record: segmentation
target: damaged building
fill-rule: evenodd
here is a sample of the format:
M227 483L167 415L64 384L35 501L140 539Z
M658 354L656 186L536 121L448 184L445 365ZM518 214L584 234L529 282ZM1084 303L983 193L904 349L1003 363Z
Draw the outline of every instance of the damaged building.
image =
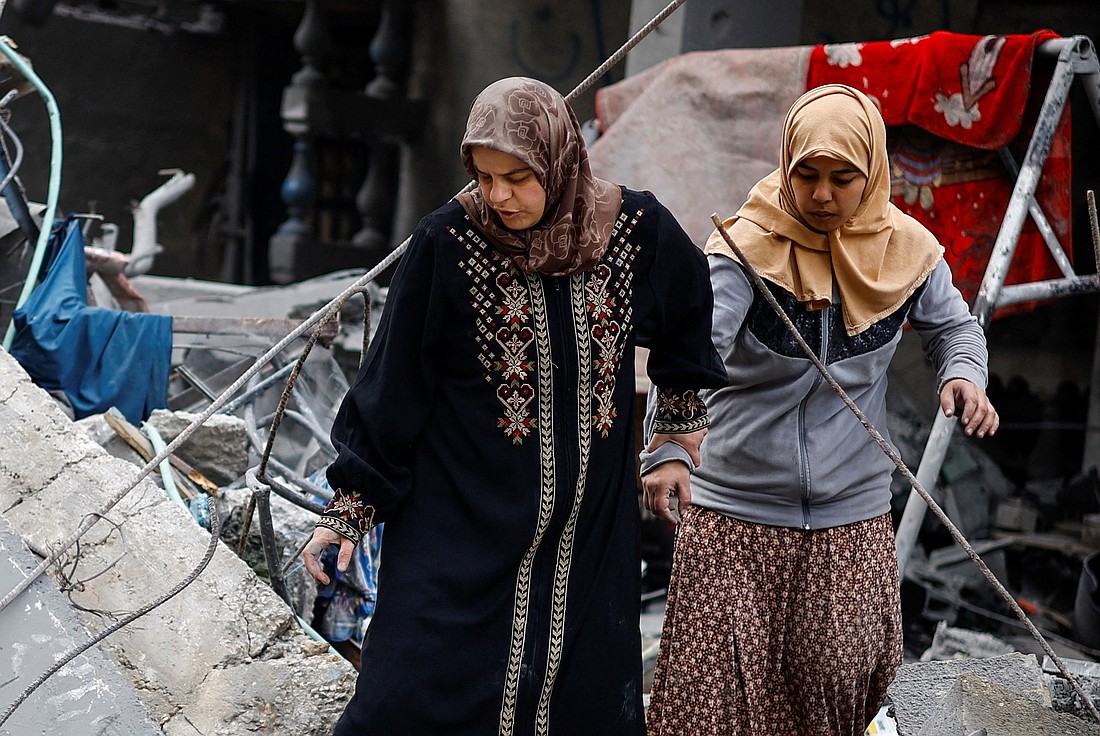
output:
M666 5L663 1L517 3L505 9L460 2L143 3L13 2L0 12L3 201L0 217L0 548L6 552L0 588L0 734L329 734L354 688L381 544L369 537L346 588L317 586L301 565L300 552L331 494L323 470L335 456L327 434L385 305L391 267L419 219L469 183L456 154L470 100L488 81L515 73L540 78L564 92L589 83L575 101L597 175L658 194L701 247L712 227L709 214L728 212L773 164L783 112L804 89L835 80L896 89L952 81L974 57L916 60L905 40L944 33L1011 72L968 89L954 126L930 129L919 104L882 109L890 128L893 199L937 230L964 296L989 337L991 397L1003 417L998 436L975 444L936 411L935 378L914 335L906 334L890 371L890 436L906 465L1003 589L999 591L900 471L892 487L901 568L906 660L868 734L1100 734L1100 433L1097 270L1100 248L1091 193L1100 188L1100 21L1088 2L913 5L907 10L785 0L754 11L715 0L689 0L600 79L588 75ZM672 530L643 510L643 672L652 681L673 546ZM50 319L76 321L88 322L77 344L49 330ZM649 387L642 353L637 374L639 408Z

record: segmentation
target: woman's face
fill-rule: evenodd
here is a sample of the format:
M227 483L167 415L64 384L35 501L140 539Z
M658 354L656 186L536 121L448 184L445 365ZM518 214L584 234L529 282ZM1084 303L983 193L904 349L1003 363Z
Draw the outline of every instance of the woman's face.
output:
M547 195L531 168L512 155L481 146L472 146L470 153L480 189L485 200L498 216L505 227L514 230L522 230L533 226L541 220L545 211Z
M848 162L823 156L805 158L795 168L790 178L795 197L795 204L801 216L808 226L820 232L825 232L839 228L852 217L860 205L868 178Z

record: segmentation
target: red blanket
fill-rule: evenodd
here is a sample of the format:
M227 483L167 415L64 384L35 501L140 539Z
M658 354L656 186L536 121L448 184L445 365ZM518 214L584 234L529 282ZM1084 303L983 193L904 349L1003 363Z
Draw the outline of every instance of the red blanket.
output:
M978 36L939 32L923 37L894 41L817 46L812 52L807 72L807 89L829 83L844 83L862 90L876 101L889 128L894 203L929 227L945 247L961 292L971 302L981 281L1015 181L1007 171L996 149L1008 146L1018 162L1022 160L1043 93L1031 94L1033 57L1038 44L1057 35L1047 30L1028 35ZM1036 197L1068 255L1072 256L1071 207L1070 117L1067 103L1045 164ZM1027 218L1005 283L1022 283L1061 276L1033 221Z

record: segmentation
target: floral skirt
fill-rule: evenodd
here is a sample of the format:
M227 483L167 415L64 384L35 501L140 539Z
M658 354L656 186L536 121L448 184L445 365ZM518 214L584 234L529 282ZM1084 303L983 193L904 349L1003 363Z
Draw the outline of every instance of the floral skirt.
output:
M678 529L667 608L647 719L648 736L758 736L762 734L798 734L802 736L861 736L882 705L887 689L903 660L899 582L890 514L840 527L810 531L745 523L702 508L689 506Z

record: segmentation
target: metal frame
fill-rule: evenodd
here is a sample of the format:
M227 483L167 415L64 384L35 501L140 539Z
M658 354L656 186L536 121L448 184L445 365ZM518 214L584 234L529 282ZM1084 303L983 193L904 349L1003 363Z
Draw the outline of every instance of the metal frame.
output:
M1018 167L1006 149L1001 153L1010 172L1016 175L1016 181L979 290L971 311L983 329L987 329L994 308L1027 301L1100 291L1100 278L1095 274L1077 275L1035 199L1036 188L1074 79L1080 80L1098 126L1100 126L1100 65L1094 45L1087 36L1075 36L1046 41L1037 48L1036 53L1058 59L1022 164ZM1052 255L1063 274L1062 278L1025 284L1005 286L1004 281L1017 246L1025 218L1029 215L1035 220ZM916 475L917 481L929 492L933 492L955 425L955 421L937 410ZM908 498L896 535L896 550L900 574L902 579L927 507L920 495L913 489ZM1100 270L1100 251L1096 259Z

